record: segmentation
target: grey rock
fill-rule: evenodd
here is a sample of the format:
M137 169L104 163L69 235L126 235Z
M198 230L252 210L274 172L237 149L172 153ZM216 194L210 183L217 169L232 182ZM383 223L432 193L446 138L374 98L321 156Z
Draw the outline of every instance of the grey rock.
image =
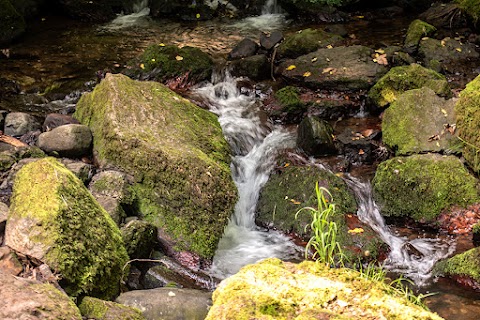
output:
M48 153L57 152L60 156L71 157L80 157L86 155L91 151L92 141L93 140L91 131L87 126L78 124L68 124L55 128L50 131L42 133L38 138L37 144L39 148Z
M247 38L245 38L236 45L229 54L228 57L231 60L243 58L247 57L252 56L257 52L258 48L258 46L256 42L251 39Z
M5 121L4 134L11 136L20 136L25 134L31 131L40 130L41 126L38 120L30 114L21 112L13 112L6 115Z
M297 145L305 151L308 155L315 156L334 154L337 152L332 137L333 133L333 129L328 122L315 117L310 116L301 121L297 131L298 134L297 139Z
M279 31L273 31L273 32L269 34L263 33L260 36L260 46L265 49L267 50L271 50L276 44L280 43L283 39L283 33Z
M75 119L71 116L57 113L52 113L47 115L43 124L43 131L49 131L53 129L62 125L71 124L79 124L79 121Z

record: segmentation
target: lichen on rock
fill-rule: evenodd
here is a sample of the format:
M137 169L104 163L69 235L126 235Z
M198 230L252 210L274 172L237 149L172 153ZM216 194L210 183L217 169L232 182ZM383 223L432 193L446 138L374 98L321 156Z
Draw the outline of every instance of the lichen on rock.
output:
M173 241L181 251L187 249L208 258L212 256L237 199L237 192L231 176L230 165L230 149L223 136L221 128L215 115L194 105L159 83L134 81L125 76L108 74L104 80L90 93L83 95L77 106L75 117L91 128L94 138L94 153L101 167L112 166L133 176L135 181L132 189L136 208L143 217L153 223Z

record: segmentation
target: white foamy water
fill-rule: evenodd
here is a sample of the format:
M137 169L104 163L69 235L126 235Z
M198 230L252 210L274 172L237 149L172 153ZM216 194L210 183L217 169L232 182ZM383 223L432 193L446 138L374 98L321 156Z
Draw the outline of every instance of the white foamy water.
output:
M141 0L133 5L133 13L126 15L122 14L106 25L103 28L107 30L117 30L125 28L144 24L148 21L147 18L150 13L150 9L148 6L148 0Z
M262 124L258 114L255 97L240 93L237 87L237 80L227 74L221 77L217 76L214 82L196 90L197 94L210 103L210 110L219 116L219 120L226 138L232 147L233 154L232 165L233 178L238 189L239 199L236 205L234 214L231 218L222 238L219 243L213 262L211 273L220 278L224 278L236 273L243 266L270 257L277 257L281 259L290 259L297 258L303 254L303 248L299 248L286 236L278 232L259 229L255 224L255 210L261 188L267 181L271 170L275 163L275 156L283 149L295 146L294 135L279 129L270 130Z
M260 16L250 17L244 19L234 24L233 26L239 29L246 30L253 30L270 31L283 29L287 23L286 18L281 9L277 4L277 0L268 0L262 9L262 13Z

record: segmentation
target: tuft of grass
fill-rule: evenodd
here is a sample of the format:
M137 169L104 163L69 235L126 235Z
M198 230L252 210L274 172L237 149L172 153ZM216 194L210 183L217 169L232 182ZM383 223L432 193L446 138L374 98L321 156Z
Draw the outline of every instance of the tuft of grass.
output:
M313 249L313 259L321 263L332 265L338 264L343 266L344 254L339 242L337 241L338 229L336 222L332 219L336 211L331 194L325 187L319 187L318 182L317 181L315 188L317 200L317 207L305 207L296 212L295 216L296 220L300 214L304 212L310 213L312 220L310 224L306 226L306 229L310 227L313 234L307 243L305 255L307 259L311 249Z

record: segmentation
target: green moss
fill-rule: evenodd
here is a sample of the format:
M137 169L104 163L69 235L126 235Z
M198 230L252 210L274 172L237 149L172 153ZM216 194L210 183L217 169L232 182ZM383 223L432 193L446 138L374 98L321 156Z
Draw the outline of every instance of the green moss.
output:
M280 45L277 52L278 56L284 58L295 58L314 51L321 48L325 48L329 45L335 45L344 39L340 36L326 32L321 29L312 29L308 28L286 37L285 39Z
M80 311L83 316L89 319L102 320L144 320L145 318L140 311L140 310L120 304L109 301L102 300L91 297L84 297L81 302L79 306Z
M298 88L291 86L287 86L275 92L275 97L280 103L282 107L283 111L290 112L297 111L304 108L305 104L301 101Z
M73 301L67 296L52 285L48 283L41 283L36 284L29 285L30 290L43 297L43 303L40 310L36 310L38 318L49 319L66 319L70 320L77 319L82 319L81 315L79 310Z
M77 105L75 116L84 124L89 125L94 137L94 151L102 165L109 164L133 175L135 180L132 190L139 212L147 220L166 231L177 243L179 248L192 250L205 257L212 257L227 220L233 212L233 207L237 198L236 189L231 177L230 166L230 149L224 138L216 116L211 113L196 106L159 83L151 82L138 82L121 75L107 75L107 78L90 93L83 96Z
M364 279L358 272L348 269L330 269L324 265L308 261L300 264L284 263L276 259L268 259L259 263L242 268L240 272L223 281L213 294L213 305L205 320L222 319L359 319L374 319L381 318L405 320L416 319L442 319L436 315L413 305L402 296L395 293L385 284Z
M456 122L458 130L459 138L464 142L463 155L469 165L476 173L480 173L480 133L478 129L480 126L480 76L477 76L474 80L467 84L466 88L461 92L460 97L455 106L455 110L457 118Z
M478 283L480 283L480 248L477 247L460 254L458 254L453 257L441 262L436 268L439 271L447 275L451 276L468 277L472 279Z
M479 18L480 18L480 1L478 0L455 0L455 1L464 12L470 16L471 16L475 24L477 23Z
M146 221L136 220L137 221L132 221L126 225L121 229L123 239L130 259L145 258L149 258L150 254L154 247L156 240L157 232L156 227Z
M415 155L408 157L397 157L384 162L379 165L373 181L374 195L380 206L383 215L390 216L407 216L421 222L433 222L442 210L454 205L464 206L479 201L477 190L477 180L469 173L460 160L453 156L443 156L431 154Z
M373 86L368 93L369 98L376 106L384 107L396 100L399 95L407 90L416 89L423 87L429 87L439 95L446 97L451 97L451 92L448 82L444 76L432 70L423 67L417 64L412 64L408 66L404 66L394 67Z
M421 20L415 19L409 26L404 44L404 48L415 50L423 37L430 36L435 33L437 29L433 26Z
M69 295L76 296L86 293L100 297L111 298L118 294L120 277L122 276L122 268L128 260L128 256L124 247L120 232L111 218L96 202L80 180L66 168L53 158L45 158L24 166L17 174L15 180L9 219L32 219L37 222L38 227L33 227L30 234L31 240L41 247L49 249L45 254L44 261L62 275L62 284Z

